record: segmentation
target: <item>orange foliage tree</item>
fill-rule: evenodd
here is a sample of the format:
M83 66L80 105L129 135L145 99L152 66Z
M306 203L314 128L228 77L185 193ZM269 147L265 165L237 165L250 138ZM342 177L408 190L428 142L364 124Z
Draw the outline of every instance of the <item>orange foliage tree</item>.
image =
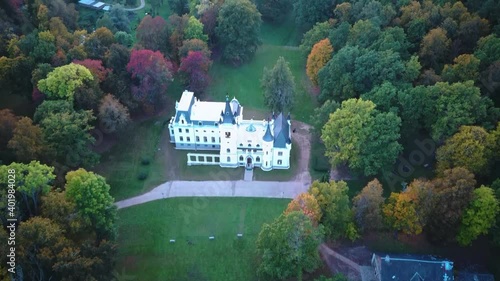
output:
M331 57L333 52L333 48L328 38L325 38L314 45L307 59L306 72L308 76L314 85L318 85L317 77L319 70L325 66Z
M301 211L310 218L314 225L317 225L322 215L320 207L315 197L308 193L301 193L293 200L289 204L286 210L285 209L285 214L295 211Z

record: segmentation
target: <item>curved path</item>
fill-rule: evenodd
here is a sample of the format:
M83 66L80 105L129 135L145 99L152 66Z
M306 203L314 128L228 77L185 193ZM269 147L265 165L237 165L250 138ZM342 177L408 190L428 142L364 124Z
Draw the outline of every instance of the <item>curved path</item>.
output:
M250 197L273 198L287 198L292 199L301 193L306 192L311 182L284 182L262 181L241 181L170 181L163 184L144 194L120 201L114 204L120 209L156 200L177 197Z
M124 8L125 11L136 11L144 8L145 6L145 0L140 0L141 2L139 6L135 8Z

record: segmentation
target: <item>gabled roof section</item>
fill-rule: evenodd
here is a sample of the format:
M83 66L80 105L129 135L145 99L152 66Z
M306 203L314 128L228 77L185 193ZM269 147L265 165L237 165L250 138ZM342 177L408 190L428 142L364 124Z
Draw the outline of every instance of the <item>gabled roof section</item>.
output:
M229 100L229 96L227 94L226 96L226 100L225 109L223 113L222 114L222 123L225 124L233 124L237 123L235 121L234 115L232 111L231 105Z
M184 91L179 102L177 103L176 104L176 111L175 122L179 122L179 117L183 114L185 119L186 119L187 124L191 122L191 108L195 101L194 92Z
M272 134L271 133L270 125L268 122L267 126L266 131L263 137L263 141L268 142L272 142L274 139Z
M290 127L288 123L288 120L284 117L282 113L281 113L275 118L274 123L274 147L279 148L286 148L286 145L291 143L290 134Z

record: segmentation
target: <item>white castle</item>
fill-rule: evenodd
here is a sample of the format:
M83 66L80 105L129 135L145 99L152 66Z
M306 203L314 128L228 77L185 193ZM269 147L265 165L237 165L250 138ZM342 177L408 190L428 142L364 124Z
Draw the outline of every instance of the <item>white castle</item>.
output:
M235 98L230 101L228 95L225 102L212 102L200 101L195 97L193 92L184 91L179 102L176 102L176 114L171 119L169 123L170 142L175 144L175 148L179 149L200 151L201 153L188 153L187 165L219 165L223 167L236 167L243 166L249 169L259 167L266 172L275 169L288 169L290 165L290 153L292 145L291 136L291 123L289 114L286 118L281 114L273 116L268 120L256 121L243 119L243 108ZM217 153L203 153L203 151L217 151Z

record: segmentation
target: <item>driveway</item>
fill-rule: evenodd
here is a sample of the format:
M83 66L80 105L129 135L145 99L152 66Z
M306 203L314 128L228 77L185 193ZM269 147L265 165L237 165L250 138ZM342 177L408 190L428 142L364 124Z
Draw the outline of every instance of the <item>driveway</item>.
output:
M145 6L145 0L140 0L140 2L141 2L139 6L135 8L126 8L123 10L128 11L135 11L143 9Z

